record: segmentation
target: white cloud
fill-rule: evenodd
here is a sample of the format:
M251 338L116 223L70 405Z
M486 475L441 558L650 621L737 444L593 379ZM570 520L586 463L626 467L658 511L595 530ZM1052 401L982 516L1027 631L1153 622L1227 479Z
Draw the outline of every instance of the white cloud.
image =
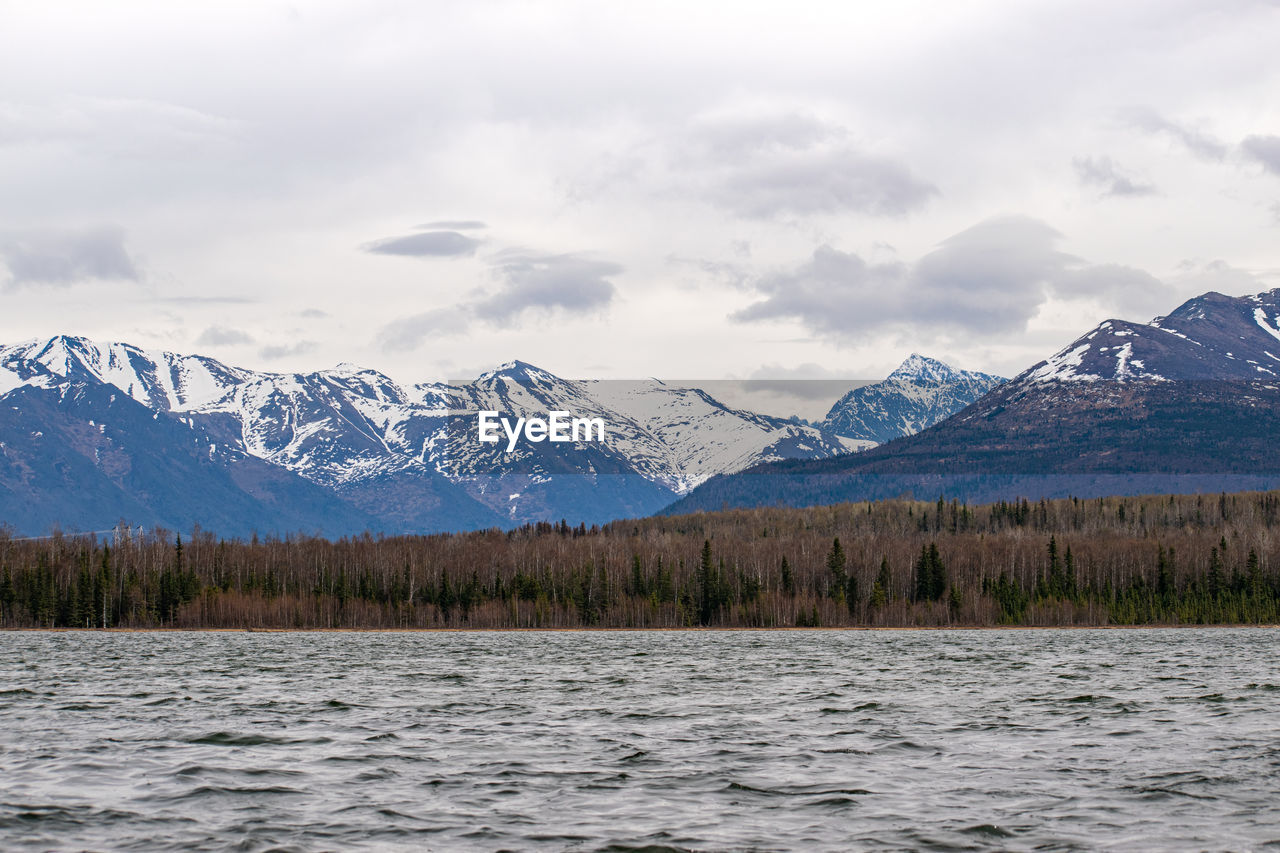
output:
M142 276L125 245L123 229L113 226L103 226L95 228L68 230L37 230L0 235L0 260L8 270L11 286L42 285L66 286L78 282L107 279L138 281Z
M1088 297L1117 307L1158 306L1175 292L1146 272L1113 264L1093 265L1058 250L1061 235L1043 222L1024 217L1002 217L981 222L947 239L912 264L898 262L870 263L856 254L821 245L799 266L760 277L753 286L763 298L731 315L737 321L796 320L814 334L840 342L851 342L883 329L930 341L933 346L975 335L994 336L1021 334L1051 298L1068 301Z
M810 363L870 376L901 359L889 344L920 330L970 342L951 349L964 366L1009 373L1049 353L1109 312L1164 313L1204 276L1177 273L1183 257L1222 259L1234 269L1280 269L1274 209L1280 22L1267 2L1024 3L1002 0L960 4L649 4L642 16L599 4L534 3L390 5L343 2L286 9L268 4L159 5L122 2L106 13L91 3L7 6L0 38L0 235L5 235L0 341L77 329L105 338L194 341L210 328L252 329L261 360L364 361L414 380L450 364L484 365L518 356L575 374L605 363L620 375L742 375L746 365ZM308 309L305 339L315 343L307 353L260 330ZM1005 213L1048 227L999 228L1025 245L967 231ZM74 287L75 299L56 304L43 284ZM97 289L80 283L115 278L135 286ZM792 329L733 320L785 320ZM1221 286L1252 287L1238 276Z

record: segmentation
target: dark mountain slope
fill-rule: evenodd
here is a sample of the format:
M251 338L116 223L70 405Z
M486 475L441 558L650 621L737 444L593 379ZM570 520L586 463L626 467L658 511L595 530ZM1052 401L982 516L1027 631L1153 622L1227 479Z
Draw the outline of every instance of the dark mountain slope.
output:
M0 505L5 507L5 522L24 532L44 532L56 525L65 530L107 530L123 520L184 531L196 524L228 536L248 536L254 533L320 532L332 535L351 532L354 527L376 529L374 517L357 511L321 488L281 468L219 445L206 431L150 409L109 386L71 381L52 387L24 386L5 395L0 415Z
M1236 299L1213 293L1188 301L1171 314L1146 325L1108 321L947 420L918 434L856 456L809 462L772 464L710 481L665 512L772 504L806 505L911 494L921 497L951 496L973 500L1150 492L1239 490L1280 486L1280 357L1280 290Z

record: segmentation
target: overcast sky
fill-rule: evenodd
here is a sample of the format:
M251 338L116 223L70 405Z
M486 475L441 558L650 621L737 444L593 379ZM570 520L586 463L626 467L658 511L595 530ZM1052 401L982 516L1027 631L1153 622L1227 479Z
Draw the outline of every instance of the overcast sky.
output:
M1011 376L1110 316L1144 321L1209 288L1239 296L1280 284L1280 2L741 2L72 3L0 1L0 342L67 333L203 354L259 370L314 370L346 361L379 368L401 380L461 377L517 357L569 377L881 377L914 350L963 366Z

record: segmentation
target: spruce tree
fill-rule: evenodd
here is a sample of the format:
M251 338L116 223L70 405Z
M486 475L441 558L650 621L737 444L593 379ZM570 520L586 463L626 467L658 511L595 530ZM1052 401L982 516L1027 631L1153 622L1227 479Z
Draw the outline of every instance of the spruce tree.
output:
M830 574L830 580L829 595L833 598L840 599L846 596L847 575L846 570L846 556L840 542L839 538L835 538L826 559L826 566Z
M881 607L887 604L890 597L891 577L887 555L883 557L877 577L873 584L870 601L872 607Z
M1209 599L1216 603L1221 599L1224 584L1222 560L1217 547L1211 548L1210 560L1207 581Z
M936 542L926 546L922 546L921 553L916 565L916 571L915 600L920 601L935 601L941 598L946 588L947 582L945 568L942 563Z
M5 565L0 580L0 622L12 617L13 605L17 598L17 594L9 567Z
M932 600L939 600L943 595L947 585L946 571L941 559L937 545L935 541L929 545L929 555L932 580Z
M709 540L704 540L704 544L697 573L697 593L698 597L697 606L700 624L709 626L714 610L714 592L713 588L715 583L711 544Z
M628 585L628 594L634 596L642 596L647 595L647 585L640 556L636 553L633 557L632 570L630 581Z
M931 596L931 572L929 563L927 546L922 545L920 555L915 566L915 593L914 600L919 601L928 601Z

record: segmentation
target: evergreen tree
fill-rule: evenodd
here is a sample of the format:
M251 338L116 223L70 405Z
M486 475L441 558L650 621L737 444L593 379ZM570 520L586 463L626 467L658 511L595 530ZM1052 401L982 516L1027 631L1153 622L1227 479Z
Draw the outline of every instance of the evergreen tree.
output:
M0 621L8 620L13 618L14 603L17 599L17 594L9 567L5 565L0 576Z
M697 572L697 606L700 624L709 626L715 609L715 589L716 581L710 541L705 539Z
M780 570L782 590L785 595L790 596L795 596L795 587L794 574L787 559L784 555L781 560Z
M95 611L95 593L93 577L89 567L89 556L86 552L81 555L80 566L76 581L75 592L74 618L71 624L78 628L88 628L93 627L93 619Z
M870 601L872 607L882 607L890 600L891 576L887 555L882 557L882 561L876 579L873 584Z
M932 597L934 601L942 597L948 584L948 580L945 568L941 559L936 542L931 542L929 548L929 556L933 580Z
M922 546L921 553L916 565L916 601L935 601L941 598L947 586L946 573L936 543L932 543L927 546Z
M839 538L835 538L831 549L826 558L826 566L830 575L829 595L833 598L838 599L845 598L847 581L846 564L846 556L840 542Z
M631 577L628 585L627 594L635 596L644 596L648 594L647 589L647 585L640 556L637 554L633 556Z
M1246 576L1249 595L1256 601L1261 600L1263 593L1263 580L1257 551L1251 548L1248 554L1246 565Z
M659 602L674 602L676 599L676 593L674 580L670 567L664 567L661 557L658 557L658 574L657 595Z
M1211 548L1209 567L1207 577L1207 590L1210 600L1216 603L1221 599L1224 583L1222 562L1218 547Z

